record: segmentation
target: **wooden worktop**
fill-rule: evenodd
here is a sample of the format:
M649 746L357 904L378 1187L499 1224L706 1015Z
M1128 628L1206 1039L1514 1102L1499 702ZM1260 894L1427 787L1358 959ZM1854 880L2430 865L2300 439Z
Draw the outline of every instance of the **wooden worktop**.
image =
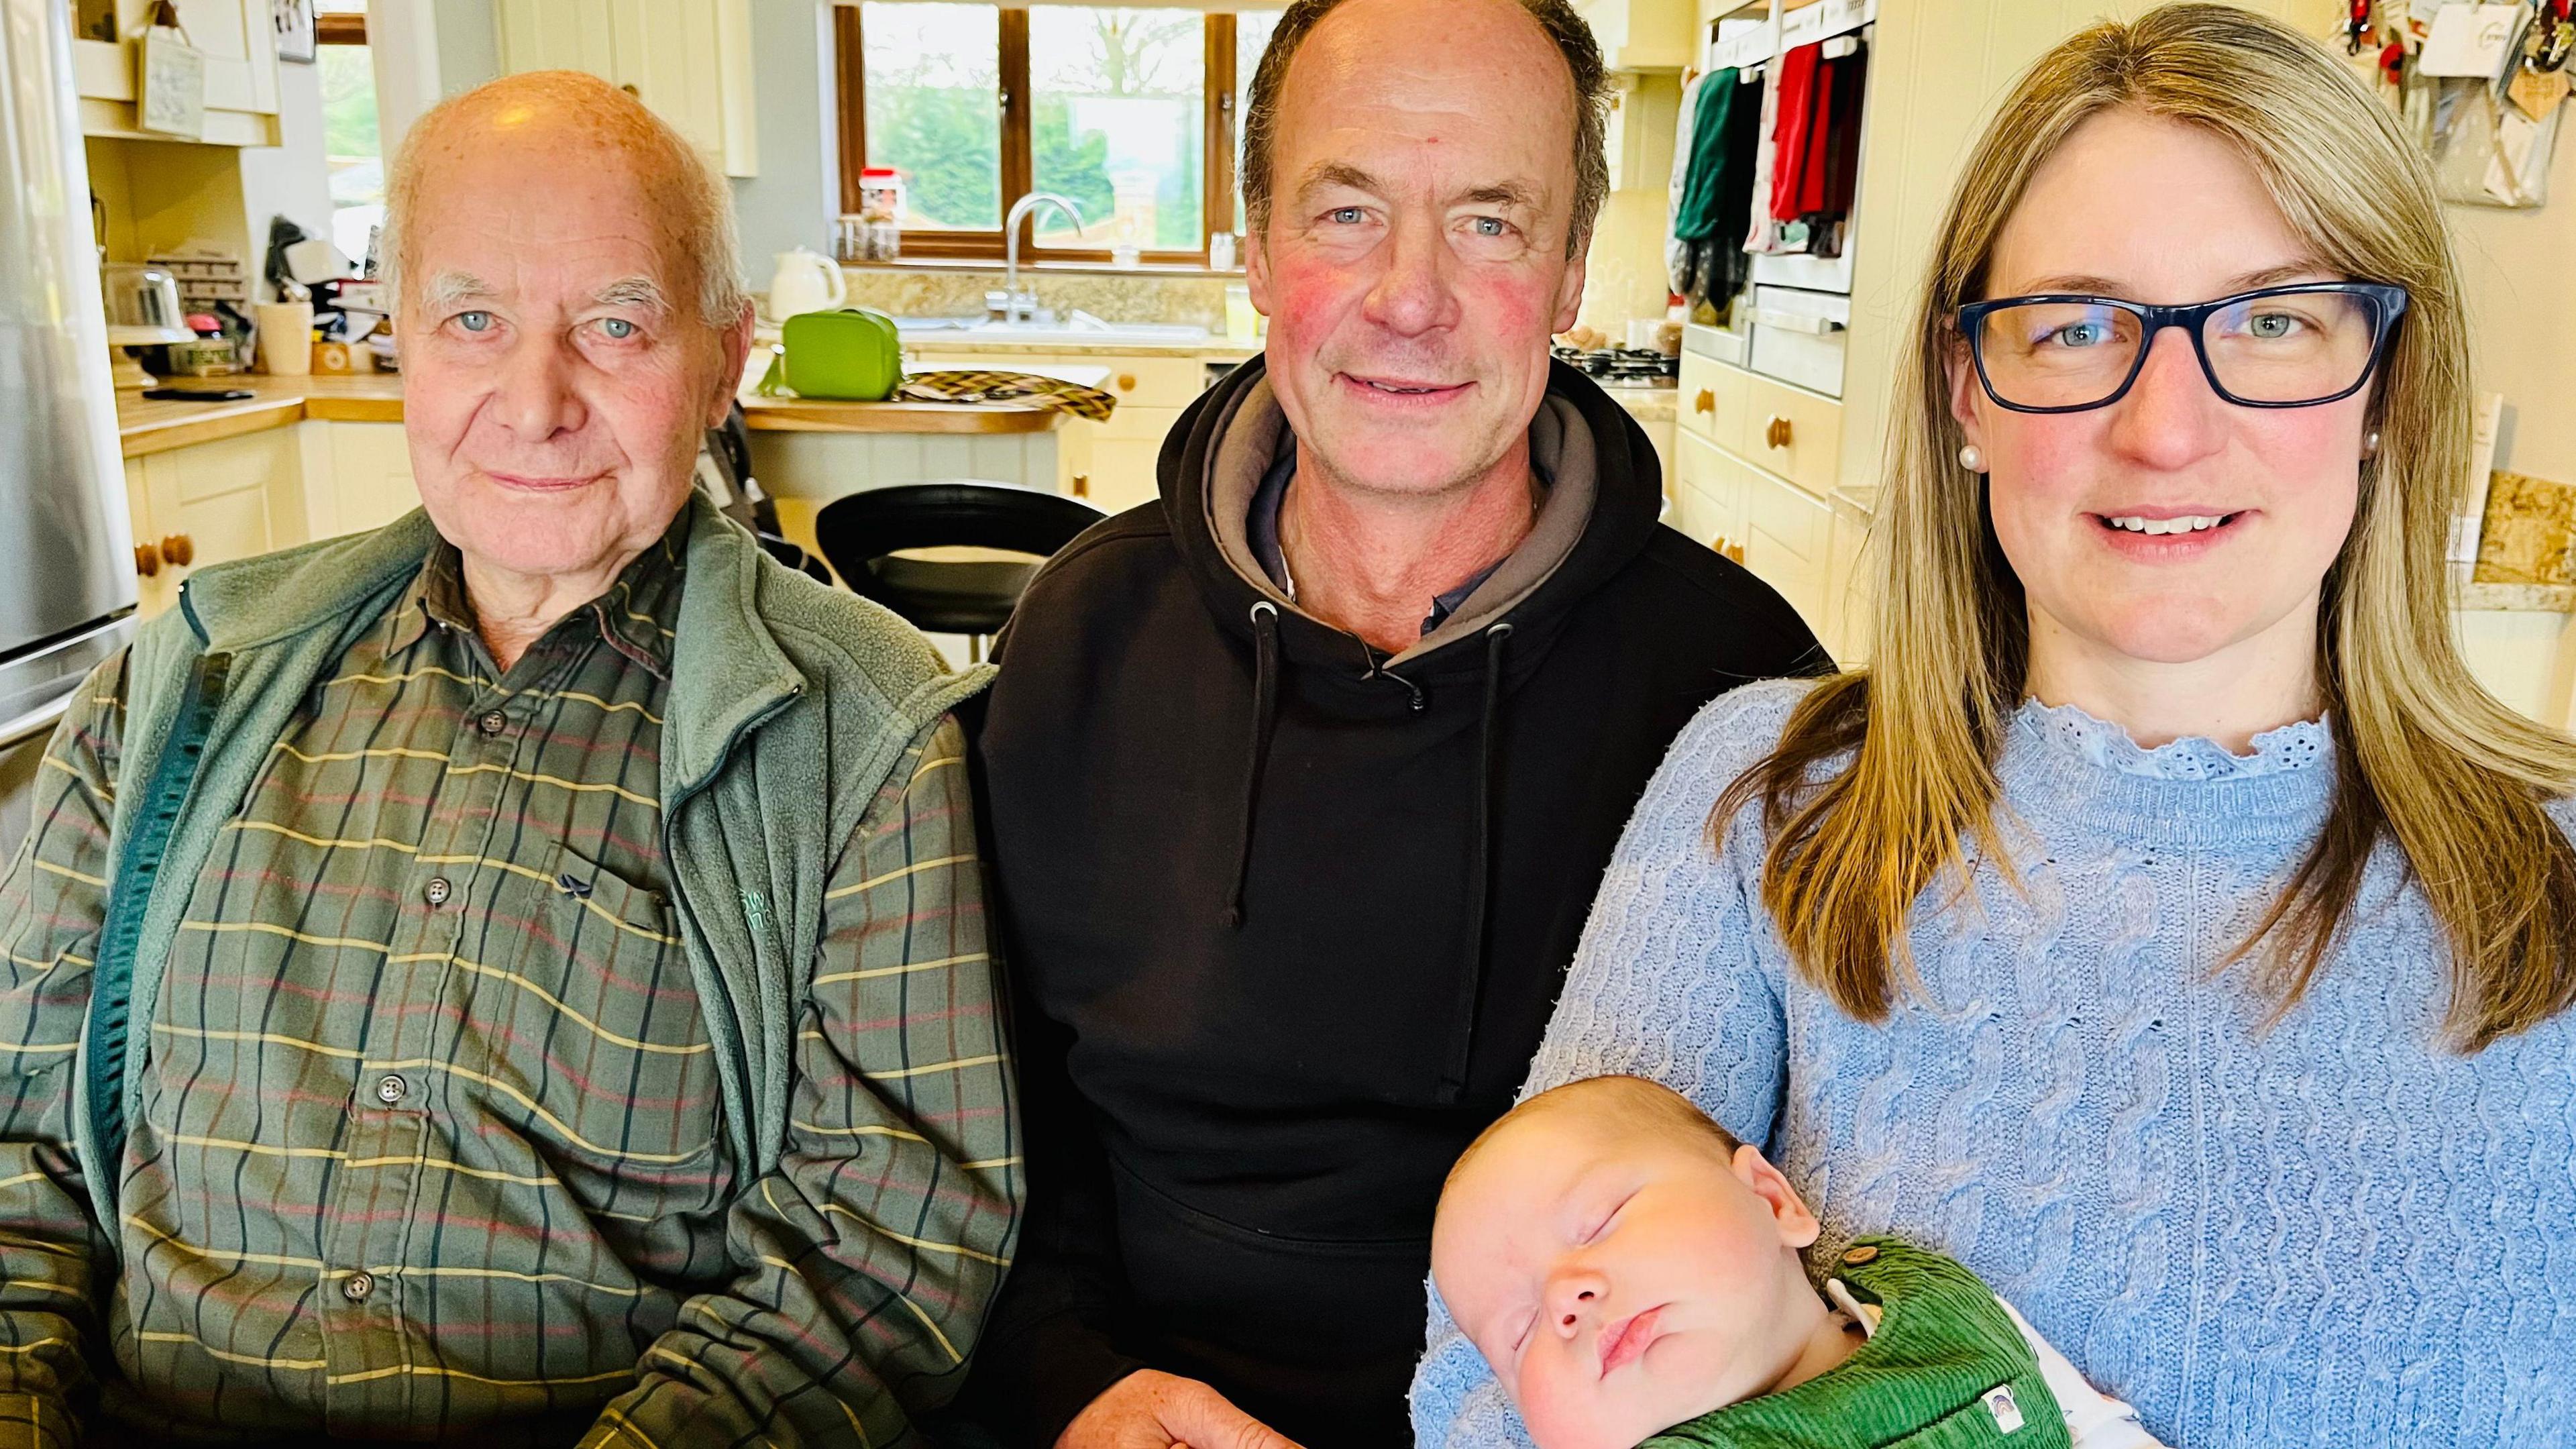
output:
M347 376L276 377L262 376L182 380L172 385L207 391L238 389L254 392L252 399L221 402L149 400L132 391L119 391L117 407L122 454L131 458L311 420L399 423L403 420L401 376L385 373ZM859 403L744 397L747 425L754 430L919 434L1001 434L1046 432L1060 426L1067 415L1054 409L935 403Z
M147 400L134 391L120 390L116 398L121 450L129 458L294 424L308 418L360 422L401 422L401 378L391 373L346 376L277 377L261 376L174 380L171 385L204 391L245 390L255 393L252 399L220 402Z

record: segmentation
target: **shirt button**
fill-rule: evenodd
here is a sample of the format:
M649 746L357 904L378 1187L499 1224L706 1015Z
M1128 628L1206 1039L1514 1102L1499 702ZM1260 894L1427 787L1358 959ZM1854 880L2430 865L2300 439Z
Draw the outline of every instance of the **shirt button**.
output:
M407 1094L407 1084L403 1078L398 1075L386 1075L376 1085L375 1092L380 1101L387 1105L398 1104Z
M343 1281L341 1291L344 1298L353 1303L364 1301L372 1292L374 1281L370 1274L362 1271L353 1274Z
M508 718L503 712L496 710L483 714L477 722L478 729L485 735L498 735L508 726Z
M424 886L424 898L431 907L443 906L450 898L452 891L451 883L444 877L433 877Z

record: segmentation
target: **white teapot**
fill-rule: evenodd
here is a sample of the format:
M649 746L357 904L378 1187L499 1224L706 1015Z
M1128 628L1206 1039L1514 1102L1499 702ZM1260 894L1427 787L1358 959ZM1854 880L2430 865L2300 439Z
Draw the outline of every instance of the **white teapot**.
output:
M846 299L846 281L838 264L802 246L775 255L775 269L768 290L768 308L771 319L781 321L793 315L839 307Z

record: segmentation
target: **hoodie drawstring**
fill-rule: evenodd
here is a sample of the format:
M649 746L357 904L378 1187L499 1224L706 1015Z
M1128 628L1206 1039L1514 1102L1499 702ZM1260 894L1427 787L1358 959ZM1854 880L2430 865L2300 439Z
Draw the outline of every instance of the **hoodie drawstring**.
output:
M1486 916L1491 886L1493 798L1497 762L1506 648L1514 627L1505 621L1486 629L1486 673L1473 810L1473 837L1468 891L1467 932L1458 1029L1443 1079L1443 1091L1454 1100L1465 1091L1485 973Z
M1255 644L1255 678L1253 731L1243 785L1236 857L1230 892L1220 919L1228 930L1240 929L1244 918L1244 901L1260 784L1275 725L1278 660L1278 608L1271 602L1263 599L1251 605L1250 618Z

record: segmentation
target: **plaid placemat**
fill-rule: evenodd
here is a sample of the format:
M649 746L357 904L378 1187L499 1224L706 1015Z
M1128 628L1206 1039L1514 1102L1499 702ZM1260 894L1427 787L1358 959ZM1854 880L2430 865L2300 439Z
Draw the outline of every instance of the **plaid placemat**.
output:
M1117 405L1116 396L1103 390L1031 373L981 370L939 370L907 374L894 395L900 401L971 403L1002 403L1053 408L1093 421L1107 421Z

